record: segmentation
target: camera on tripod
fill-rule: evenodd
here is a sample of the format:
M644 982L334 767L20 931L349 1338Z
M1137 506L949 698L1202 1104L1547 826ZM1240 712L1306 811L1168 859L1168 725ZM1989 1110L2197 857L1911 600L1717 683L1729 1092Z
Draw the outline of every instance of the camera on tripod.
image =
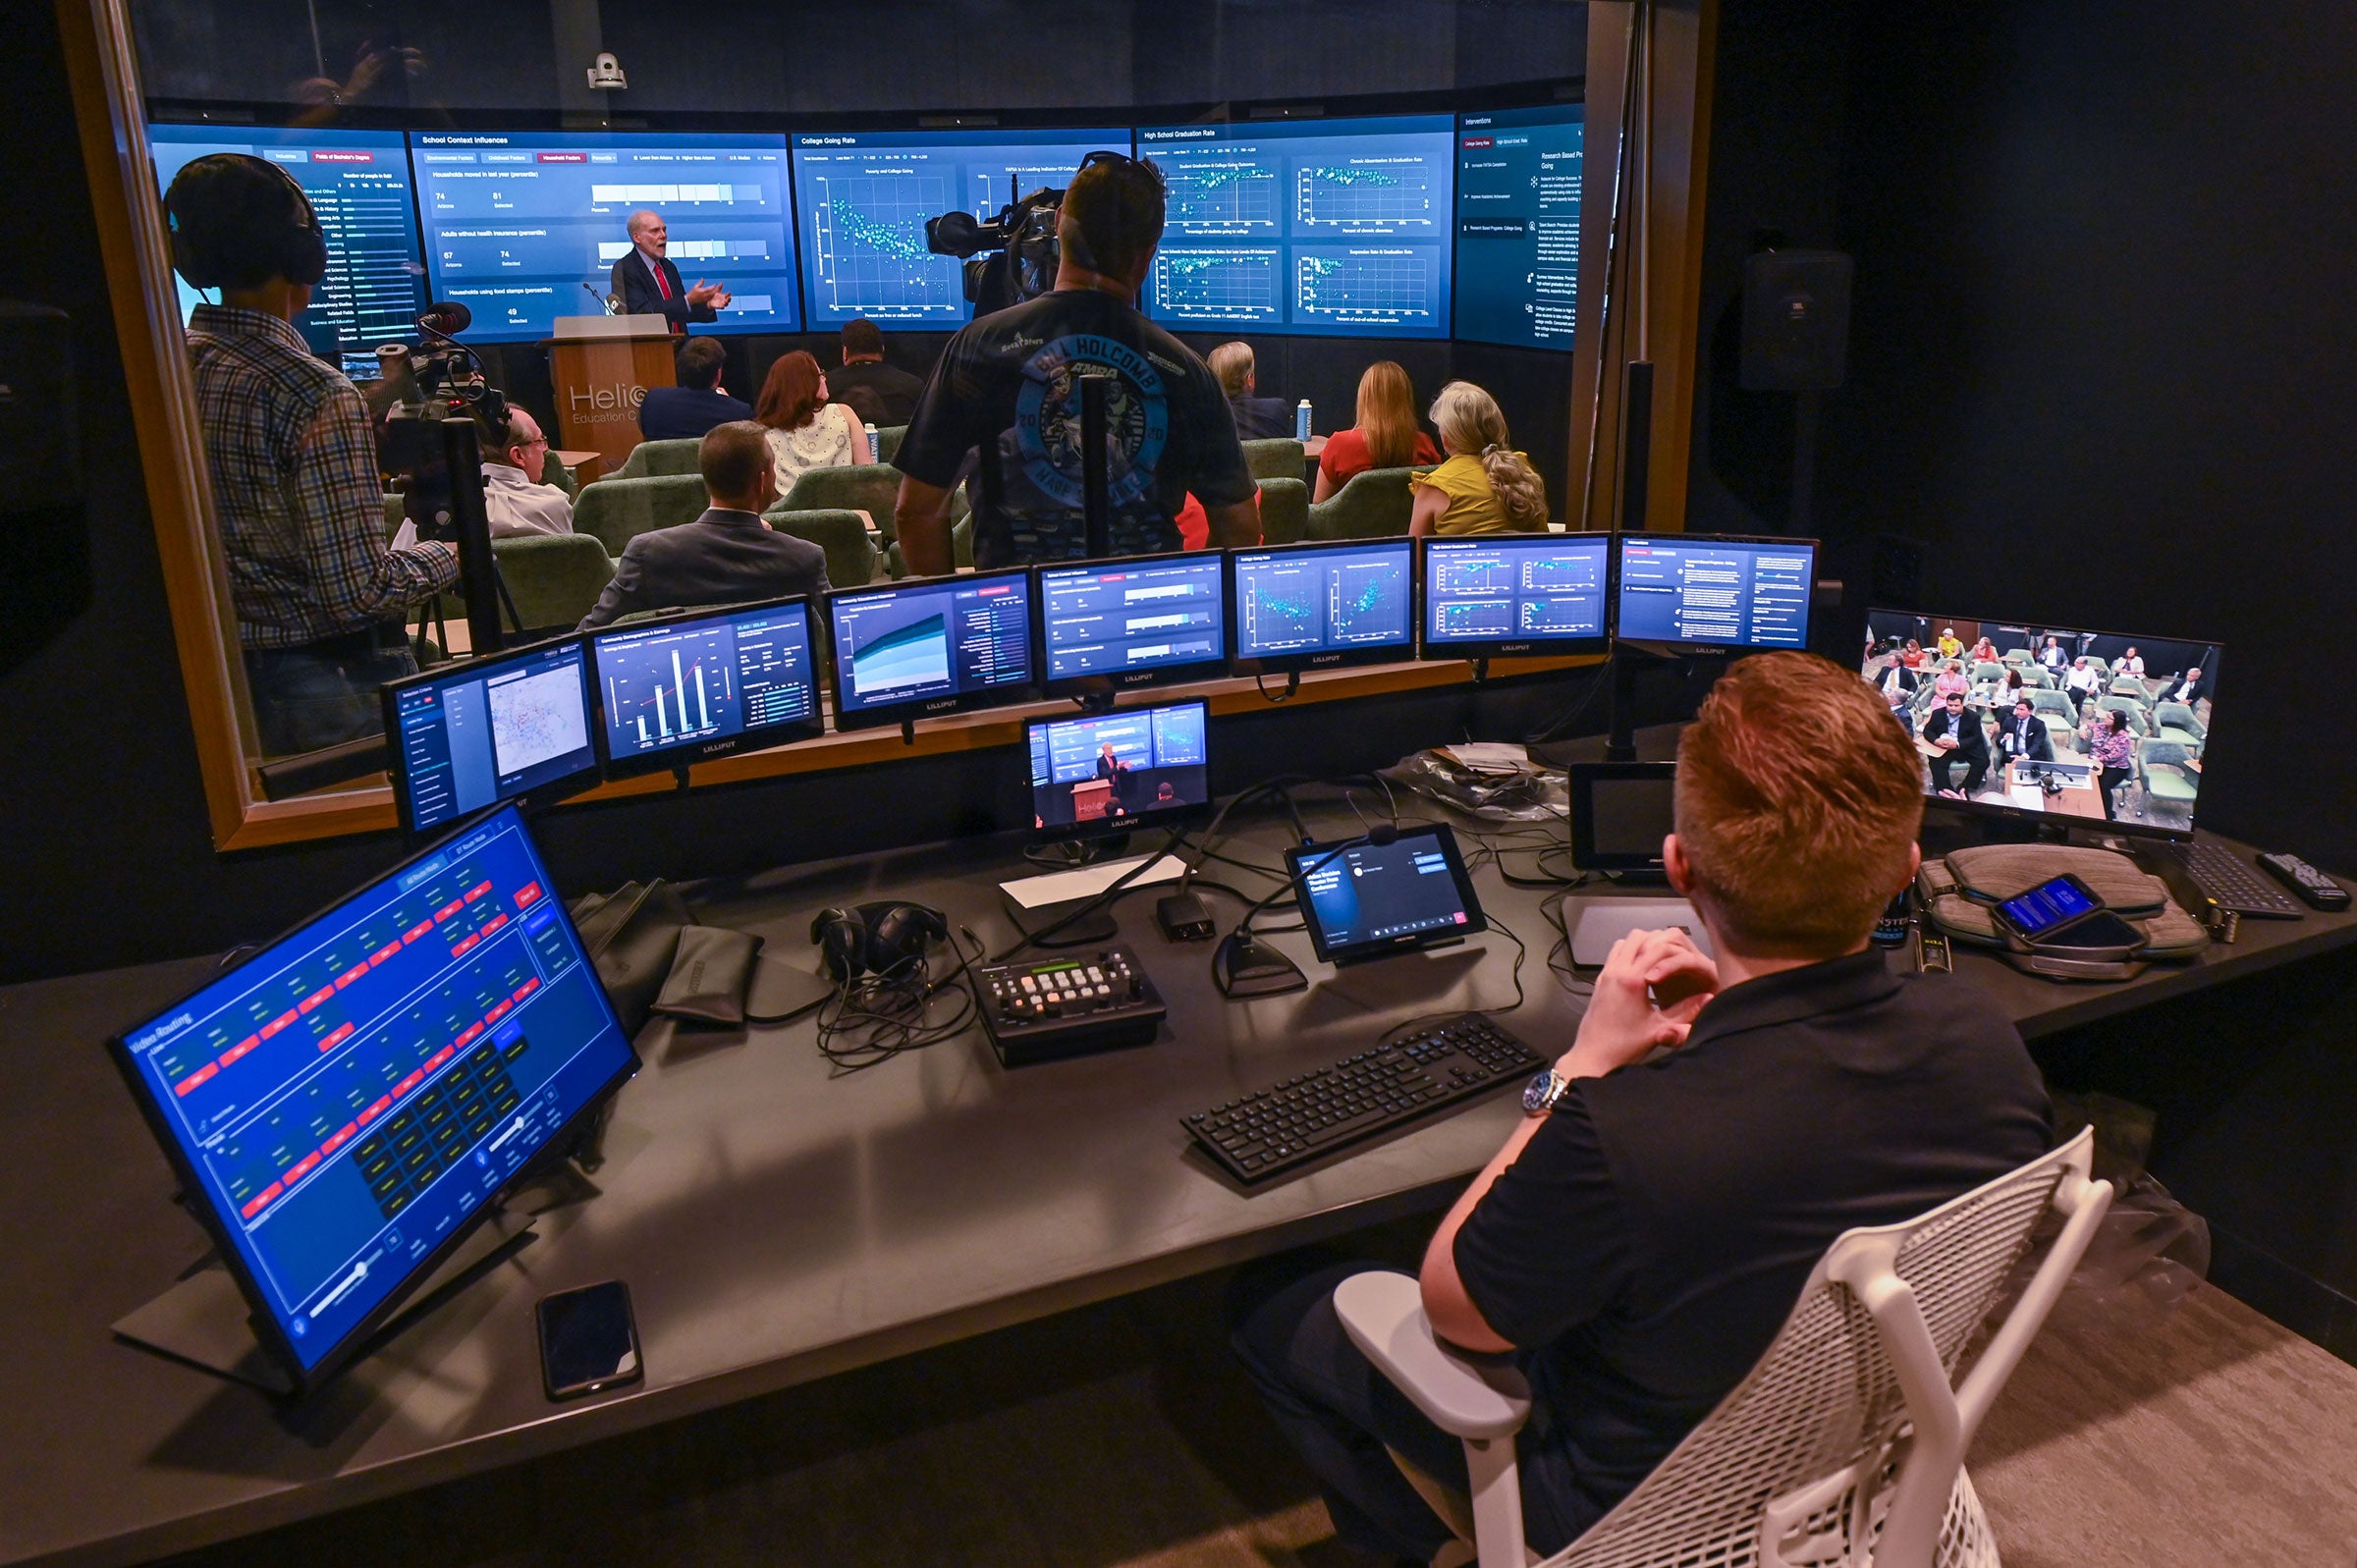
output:
M398 379L398 400L387 410L378 434L379 468L403 499L405 514L419 538L456 543L471 648L476 654L498 651L504 637L499 609L507 594L491 548L477 419L495 432L508 427L506 396L488 384L478 358L454 336L470 325L471 311L456 301L433 303L416 323L423 342L417 350L379 351L390 381Z
M929 219L924 228L929 252L962 259L963 294L977 317L1028 300L1053 290L1060 258L1056 228L1065 190L1042 188L1013 201L988 223L961 209Z

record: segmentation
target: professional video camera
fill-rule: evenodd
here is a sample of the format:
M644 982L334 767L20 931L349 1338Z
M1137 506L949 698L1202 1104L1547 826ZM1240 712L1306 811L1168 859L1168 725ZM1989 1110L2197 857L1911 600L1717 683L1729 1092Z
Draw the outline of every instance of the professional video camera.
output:
M487 383L479 358L454 336L470 325L471 312L463 302L434 302L416 323L422 341L418 349L379 353L390 382L398 378L399 398L387 410L378 434L379 467L404 501L405 514L420 538L457 543L471 645L476 654L498 650L504 637L498 609L507 596L491 548L476 415L494 428L505 427L508 407L504 394Z
M1060 262L1056 226L1065 190L1042 188L1013 200L996 218L985 223L964 210L950 211L925 223L926 243L930 252L963 259L963 293L978 318L1052 291Z

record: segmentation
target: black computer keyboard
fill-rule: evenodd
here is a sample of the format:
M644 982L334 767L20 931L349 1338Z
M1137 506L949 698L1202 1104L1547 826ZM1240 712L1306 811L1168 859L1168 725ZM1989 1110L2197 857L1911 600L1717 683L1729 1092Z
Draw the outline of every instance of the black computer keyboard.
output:
M1480 1013L1468 1013L1182 1119L1185 1128L1220 1165L1244 1182L1259 1181L1507 1084L1523 1084L1549 1061Z
M2290 919L2302 918L2306 912L2294 898L2224 844L2208 841L2169 841L2156 848L2181 868L2201 891L2220 907L2248 917Z

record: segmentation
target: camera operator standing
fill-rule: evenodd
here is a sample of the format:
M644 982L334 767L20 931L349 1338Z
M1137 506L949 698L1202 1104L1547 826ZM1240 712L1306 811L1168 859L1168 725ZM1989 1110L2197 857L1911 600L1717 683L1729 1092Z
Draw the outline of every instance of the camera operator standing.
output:
M1080 384L1091 376L1108 379L1110 553L1119 556L1177 551L1182 543L1175 520L1190 493L1205 506L1214 546L1251 545L1259 540L1256 494L1221 385L1199 357L1133 308L1164 228L1165 184L1152 166L1115 153L1092 154L1067 189L1057 220L1058 265L1054 291L972 321L950 341L925 389L895 460L904 475L895 508L899 536L911 572L940 575L955 568L946 507L966 453L979 449L981 464L974 555L980 568L1086 558Z
M457 551L444 542L388 550L374 439L361 397L343 373L314 357L290 323L306 305L327 262L324 237L305 194L286 171L249 155L216 153L182 168L164 200L175 267L193 288L220 288L221 304L198 304L191 316L189 346L211 481L253 708L265 755L308 751L381 731L377 686L414 670L400 621L407 604L457 581Z

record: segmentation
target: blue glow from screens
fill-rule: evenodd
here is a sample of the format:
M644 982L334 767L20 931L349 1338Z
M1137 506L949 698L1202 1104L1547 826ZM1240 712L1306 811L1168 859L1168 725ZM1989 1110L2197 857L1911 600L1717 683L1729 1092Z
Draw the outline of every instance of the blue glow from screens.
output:
M792 148L804 282L812 327L835 326L855 318L950 331L971 319L959 258L929 254L924 232L926 221L960 208L987 222L1019 193L1067 187L1089 151L1129 151L1132 133L1123 128L1091 131L861 132L795 135Z
M1028 573L1016 571L917 582L906 586L838 594L830 602L837 669L838 716L913 705L947 711L972 695L1028 685L1032 680Z
M1425 548L1425 641L1429 646L1592 640L1605 636L1608 535L1530 534L1428 539Z
M1193 701L1027 726L1035 828L1083 827L1181 810L1208 803L1207 704Z
M2000 906L2017 929L2027 936L2037 937L2094 910L2099 906L2069 881L2057 877L2004 902Z
M608 755L618 760L708 745L727 737L788 725L815 726L819 713L806 607L796 603L656 626L637 626L592 635L590 642L605 722Z
M1617 634L1625 640L1677 642L1765 649L1806 648L1815 545L1807 542L1751 543L1708 540L1667 542L1623 536L1619 568Z
M1400 538L1345 547L1286 548L1238 552L1234 557L1237 658L1261 660L1383 649L1405 650L1413 639L1412 540Z
M661 213L668 229L668 254L687 288L701 280L726 285L735 299L705 331L795 332L800 326L785 138L782 135L630 133L435 133L410 135L435 297L466 303L473 313L469 342L524 341L547 337L559 315L596 314L607 292L615 263L632 249L626 219L641 207Z
M1584 106L1566 105L1461 116L1456 136L1456 338L1469 341L1567 351L1573 347L1584 153Z
M466 661L445 674L395 690L394 782L405 793L413 829L424 830L597 767L589 727L586 664L580 642L571 640L516 654Z
M520 818L511 807L413 864L375 882L167 1012L125 1034L137 1083L195 1179L193 1197L209 1206L300 1362L316 1368L381 1304L404 1288L436 1246L471 1217L631 1059L630 1048Z
M1182 330L1232 328L1281 334L1444 338L1450 336L1453 122L1444 115L1146 129L1138 132L1138 154L1159 166L1169 187L1165 234L1144 293L1147 312L1165 326Z
M1047 678L1054 680L1100 675L1116 677L1138 672L1225 661L1223 557L1215 551L1110 564L1043 568L1040 574Z

